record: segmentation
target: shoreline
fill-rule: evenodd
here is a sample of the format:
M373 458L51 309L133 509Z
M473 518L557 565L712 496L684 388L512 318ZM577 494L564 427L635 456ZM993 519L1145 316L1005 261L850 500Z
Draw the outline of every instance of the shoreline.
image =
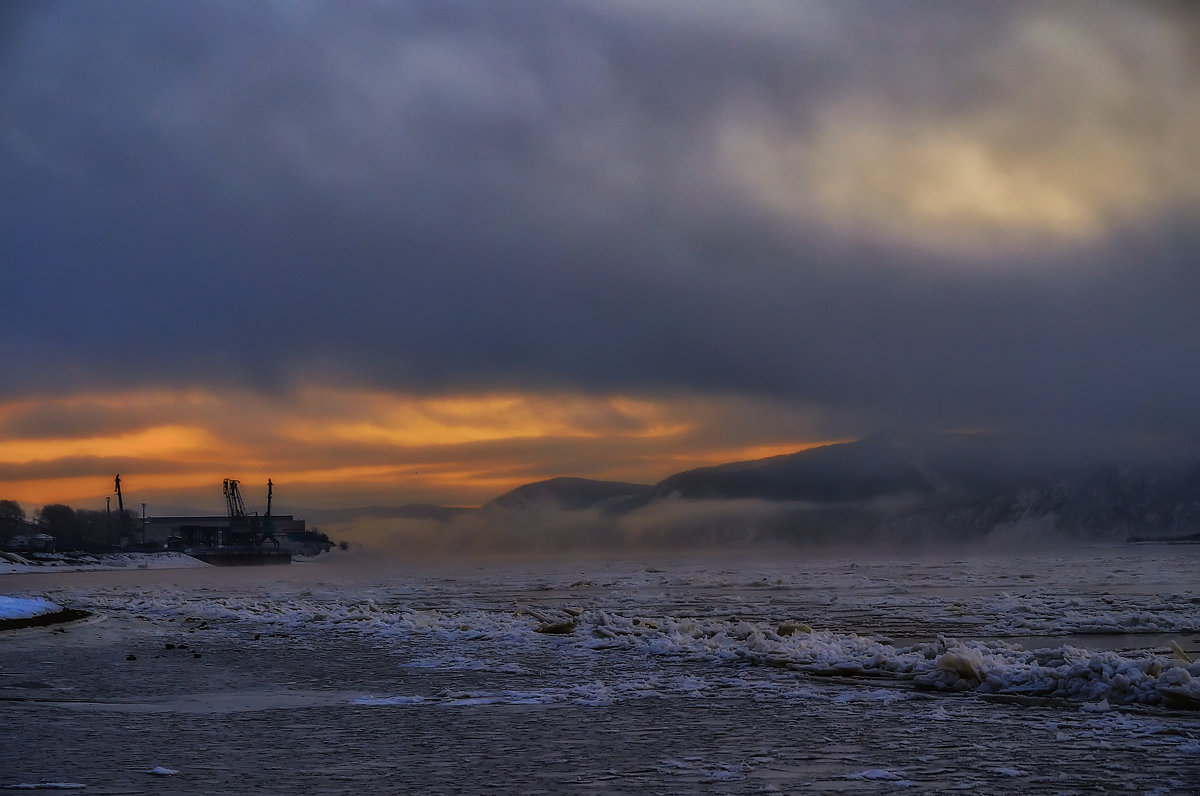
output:
M185 553L173 551L156 552L94 553L67 553L37 554L37 557L21 556L19 561L8 559L0 560L0 575L63 572L120 571L159 569L182 569L201 568L211 566Z

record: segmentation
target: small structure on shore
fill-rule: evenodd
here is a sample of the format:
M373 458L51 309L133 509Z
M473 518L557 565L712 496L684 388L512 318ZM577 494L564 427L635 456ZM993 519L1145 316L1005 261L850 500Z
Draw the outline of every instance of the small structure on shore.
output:
M50 553L55 552L56 541L54 537L49 534L38 532L15 535L5 543L4 549L13 552L45 552Z

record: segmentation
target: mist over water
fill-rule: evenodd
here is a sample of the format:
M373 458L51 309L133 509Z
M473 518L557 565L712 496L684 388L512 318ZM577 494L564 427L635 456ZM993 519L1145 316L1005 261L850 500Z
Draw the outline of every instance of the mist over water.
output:
M1052 516L998 527L985 535L974 534L957 537L941 532L890 538L876 531L879 515L858 505L835 511L800 503L740 500L736 501L684 501L660 504L625 515L613 515L602 510L518 512L509 515L469 516L447 521L368 518L323 524L322 529L332 537L397 562L412 557L433 560L483 557L544 558L565 555L614 555L632 558L644 554L679 554L752 556L777 552L784 555L809 556L843 555L870 558L886 555L918 557L943 552L966 554L979 550L995 554L1066 550L1098 541L1113 541L1118 535L1096 538L1068 535L1056 529Z

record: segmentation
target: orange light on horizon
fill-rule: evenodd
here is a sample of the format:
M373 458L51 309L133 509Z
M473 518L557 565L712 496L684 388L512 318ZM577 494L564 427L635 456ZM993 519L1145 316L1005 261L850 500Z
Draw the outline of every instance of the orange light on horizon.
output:
M738 397L591 395L579 393L494 393L430 396L361 389L310 386L279 394L194 389L73 395L0 402L0 440L7 426L19 432L0 442L0 496L35 507L53 502L92 508L112 494L112 475L121 471L126 495L140 502L221 506L220 480L232 476L248 484L292 484L291 503L320 509L329 495L353 495L382 504L446 501L454 505L479 505L519 485L562 475L650 484L683 469L795 452L828 442L763 442L777 425L804 426L804 409ZM105 433L65 432L80 427L80 418L94 418ZM745 446L729 445L737 437L749 437Z

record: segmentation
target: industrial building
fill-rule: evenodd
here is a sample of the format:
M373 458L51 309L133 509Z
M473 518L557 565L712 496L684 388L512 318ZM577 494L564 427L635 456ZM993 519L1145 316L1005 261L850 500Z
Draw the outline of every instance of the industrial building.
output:
M245 519L222 516L165 516L163 517L148 517L145 521L144 542L166 545L172 537L182 539L198 539L208 537L225 539L230 538L236 533L236 529L244 528L246 523ZM274 534L283 546L288 538L303 539L307 532L304 520L295 518L291 515L276 515L269 518L274 527Z
M169 548L192 551L199 548L218 550L253 547L262 549L269 541L275 550L286 551L299 555L312 555L329 550L333 545L326 535L306 529L305 522L290 515L273 515L270 510L274 484L268 479L267 510L265 516L247 514L237 479L224 479L223 490L227 504L227 514L222 516L169 516L144 518L142 544L161 545ZM119 495L119 475L117 486Z

